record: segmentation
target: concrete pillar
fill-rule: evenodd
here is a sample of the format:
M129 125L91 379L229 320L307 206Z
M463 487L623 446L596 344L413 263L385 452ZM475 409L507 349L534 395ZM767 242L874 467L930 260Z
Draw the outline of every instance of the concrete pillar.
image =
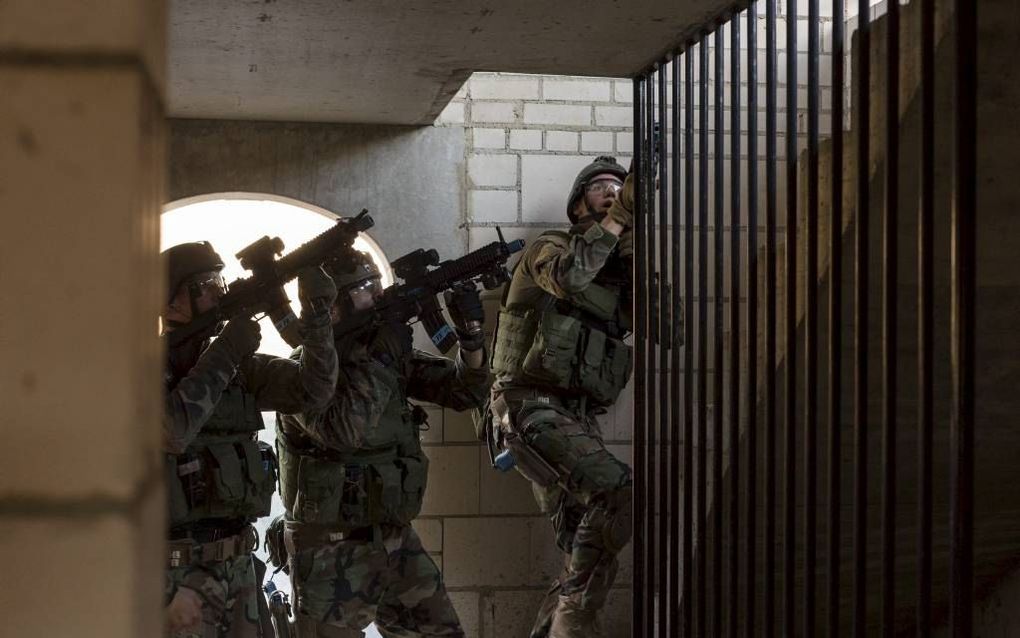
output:
M161 355L156 319L163 294L158 252L159 214L164 198L164 94L165 7L158 1L13 0L0 4L0 213L3 223L0 262L0 550L5 583L4 626L21 636L152 636L161 635L163 504L160 455Z

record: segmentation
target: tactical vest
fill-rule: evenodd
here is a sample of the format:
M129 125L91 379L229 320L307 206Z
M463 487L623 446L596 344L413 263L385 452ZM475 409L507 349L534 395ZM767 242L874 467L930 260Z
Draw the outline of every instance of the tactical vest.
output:
M529 275L517 268L505 294L499 315L491 366L495 374L510 383L549 389L557 393L586 396L591 405L606 406L614 402L628 381L632 367L632 348L621 339L631 329L630 302L625 298L629 293L629 275L615 253L595 278L582 292L565 299L558 299L541 289ZM543 239L565 245L571 236L561 231L549 231L542 235Z
M285 507L293 520L303 523L324 525L342 532L379 524L409 524L420 512L426 486L428 461L420 446L418 426L397 379L387 380L391 385L391 396L376 426L366 433L366 446L355 450L343 451L323 449L304 437L291 421L292 417L283 417L277 439L281 470L280 491Z
M257 432L265 427L254 397L235 381L228 385L211 416L195 439L181 455L167 455L165 464L171 528L209 519L230 518L252 519L268 515L277 477L277 463L271 446L257 440Z

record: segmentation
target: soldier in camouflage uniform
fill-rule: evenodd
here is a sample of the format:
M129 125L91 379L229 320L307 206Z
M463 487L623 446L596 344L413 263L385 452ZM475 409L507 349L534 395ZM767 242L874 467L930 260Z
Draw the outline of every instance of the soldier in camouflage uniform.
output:
M198 335L167 352L165 411L163 425L169 512L168 570L166 576L167 632L176 638L256 638L273 636L260 583L266 567L251 553L257 543L252 521L269 513L272 494L276 486L277 462L271 448L257 441L257 431L264 427L260 411L296 412L321 407L331 400L338 370L328 310L336 295L335 285L320 268L304 270L299 277L301 305L300 331L306 347L298 361L254 353L260 342L259 325L249 317L232 318L210 344L211 334ZM164 252L168 276L169 301L161 317L167 333L216 306L225 289L220 272L224 264L208 242L176 245Z
M595 417L613 403L626 384L632 368L631 348L622 341L631 328L631 287L630 255L632 184L626 170L611 157L601 156L580 172L568 197L567 215L573 224L569 231L548 231L539 236L523 253L504 296L497 326L492 366L496 378L490 405L493 427L500 431L522 474L530 480L540 508L551 518L559 548L566 554L564 572L553 584L541 606L531 634L532 638L588 638L598 635L596 612L602 607L617 570L617 554L629 540L631 531L631 469L606 449Z
M358 637L373 620L384 637L465 636L439 571L410 524L419 512L426 485L428 462L420 443L420 431L425 424L424 412L408 403L409 398L461 411L479 407L489 391L488 369L481 328L484 317L477 289L472 284L447 295L447 305L461 344L455 361L412 349L411 328L404 323L391 323L337 339L341 370L334 400L324 408L282 418L276 438L281 461L281 490L286 510L284 541L289 558L289 572L296 597L298 635L302 637ZM347 265L331 271L341 291L334 311L338 320L372 306L380 293L379 273L365 254L358 252Z

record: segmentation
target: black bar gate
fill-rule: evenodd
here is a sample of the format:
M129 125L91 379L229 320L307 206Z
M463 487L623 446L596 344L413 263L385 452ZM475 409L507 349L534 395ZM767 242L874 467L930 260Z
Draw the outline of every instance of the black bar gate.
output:
M922 0L873 8L870 0L758 0L685 34L676 50L634 79L636 201L635 244L634 583L633 636L929 636L940 619L948 619L953 636L971 636L973 585L974 375L976 88L973 77L977 31L976 2ZM953 13L953 83L951 263L951 336L942 343L935 339L936 215L935 155L938 132L934 124L938 12ZM951 352L952 396L950 414L937 414L932 387L937 352ZM916 147L901 146L904 86L916 96L920 123ZM913 370L917 383L909 399L918 405L914 424L900 418L900 369ZM904 210L901 157L919 158L913 212ZM947 511L936 513L933 465L951 466ZM916 297L905 298L900 253L909 244L916 259ZM916 315L916 355L904 354L900 314ZM917 60L901 60L904 29L918 33ZM933 438L942 427L952 444L950 458L936 458ZM904 481L916 481L916 506L898 506ZM933 581L942 562L948 575L943 592ZM919 70L912 86L900 72L906 63ZM916 430L916 445L905 445L901 434ZM947 538L933 539L942 516ZM914 527L909 546L901 531Z

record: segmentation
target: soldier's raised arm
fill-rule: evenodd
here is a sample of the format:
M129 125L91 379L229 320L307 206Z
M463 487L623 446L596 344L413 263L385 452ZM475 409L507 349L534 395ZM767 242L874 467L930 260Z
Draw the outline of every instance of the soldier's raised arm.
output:
M534 241L522 257L519 268L542 289L558 298L565 298L582 291L589 285L604 266L623 234L632 227L633 188L632 177L628 176L621 186L619 182L619 166L609 158L599 157L578 175L568 199L568 216L575 225L581 213L590 220L586 227L577 224L569 233L545 233ZM591 209L590 197L582 197L586 191L597 197L605 195L606 209ZM614 197L618 191L621 197Z
M256 396L256 405L260 411L276 411L287 414L319 409L328 404L333 396L338 376L338 362L334 345L329 309L336 296L336 287L331 278L320 268L310 268L301 272L298 278L301 313L299 329L303 346L297 360L257 354L245 360L240 369L248 388Z

